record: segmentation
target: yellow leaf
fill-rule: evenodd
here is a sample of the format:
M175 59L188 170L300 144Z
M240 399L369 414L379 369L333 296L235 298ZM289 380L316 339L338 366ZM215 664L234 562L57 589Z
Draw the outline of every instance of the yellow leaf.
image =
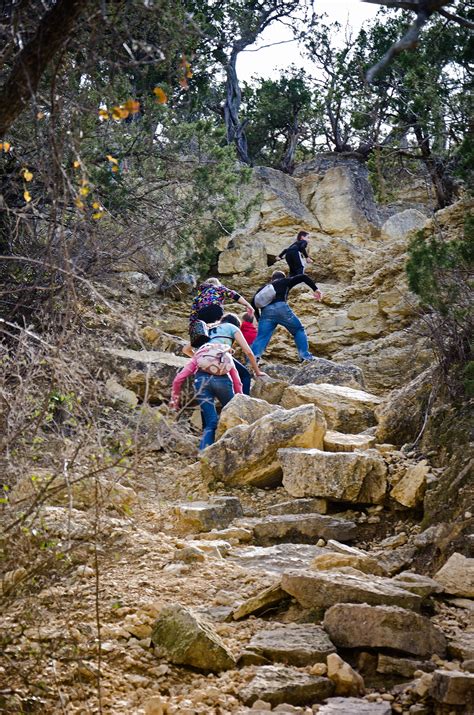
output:
M111 168L112 172L117 173L119 171L119 167L117 165L113 165Z
M168 100L167 94L165 92L162 88L157 86L158 87L155 87L153 91L156 97L157 102L160 104L166 104Z
M22 175L25 181L30 182L33 178L33 174L26 168L25 167L22 171Z
M2 150L5 152L9 152L11 147L11 144L8 142L2 142L4 143L0 143L0 150Z
M42 112L38 112L36 116L36 117L38 120L42 120L44 118L45 114Z
M129 114L129 111L122 106L116 106L112 108L112 118L115 120L119 121L119 120L127 118Z
M184 89L188 89L189 85L187 81L186 77L182 77L179 81L179 85Z
M98 113L100 118L104 119L105 120L109 119L109 114L107 110L102 108L100 108Z
M102 211L92 214L92 218L95 220L98 220L103 217L104 213L105 212Z
M94 203L93 201L92 207L95 209L101 209L101 204L99 202L95 201Z
M79 189L79 191L80 195L85 196L86 196L89 194L90 190L87 186L83 186L83 187Z
M26 203L29 203L32 199L32 198L28 190L25 190L23 194L24 200L25 198Z
M80 209L84 209L85 207L85 205L82 200L78 197L76 197L74 201L76 207Z
M79 168L81 164L80 165L80 161L76 160L73 163L73 167L75 168Z
M134 100L130 99L123 105L125 110L126 110L131 114L135 114L139 112L140 110L140 103L136 100Z
M118 164L118 160L109 154L110 155L106 155L106 157L108 160L110 162L117 165Z

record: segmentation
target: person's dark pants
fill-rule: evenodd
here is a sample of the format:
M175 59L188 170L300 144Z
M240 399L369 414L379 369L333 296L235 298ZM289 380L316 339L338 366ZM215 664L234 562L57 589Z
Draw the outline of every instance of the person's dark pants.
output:
M234 363L241 379L242 385L243 394L250 395L251 376L250 372L247 367L240 362L234 358Z
M201 450L214 443L216 429L218 422L218 417L215 405L215 399L217 398L223 408L234 396L234 391L232 381L228 375L211 375L202 371L198 371L195 376L194 385L196 392L196 396L200 407L203 426L203 434L201 439L199 448Z
M289 251L285 256L289 269L289 277L291 277L304 274L305 268L300 255L299 251Z

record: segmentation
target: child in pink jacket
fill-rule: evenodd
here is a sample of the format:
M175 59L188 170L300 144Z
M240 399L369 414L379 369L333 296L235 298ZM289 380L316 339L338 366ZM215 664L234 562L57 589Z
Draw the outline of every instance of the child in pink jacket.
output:
M231 400L234 395L242 393L242 384L237 370L234 365L228 374L222 375L213 375L198 368L196 356L193 356L188 363L176 376L173 382L170 405L171 409L179 409L179 401L181 389L186 378L193 374L195 375L194 384L197 399L200 406L203 426L203 433L200 445L201 450L214 442L218 420L218 416L215 404L216 397L223 408Z

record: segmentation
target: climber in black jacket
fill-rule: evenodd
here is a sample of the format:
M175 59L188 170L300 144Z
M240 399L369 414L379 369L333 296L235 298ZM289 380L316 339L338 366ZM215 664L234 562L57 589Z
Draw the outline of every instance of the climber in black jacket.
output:
M287 303L288 293L296 284L305 283L313 290L315 299L321 301L322 295L313 280L308 276L302 274L287 278L283 271L274 271L269 285L273 287L272 298L262 308L258 308L258 295L263 288L267 289L267 285L263 287L253 296L251 303L255 310L255 315L259 321L257 337L251 347L253 352L257 359L263 354L277 326L281 325L287 329L294 338L300 359L303 361L316 359L309 351L308 339L303 325Z
M279 258L281 259L285 257L290 270L290 277L303 274L305 270L304 258L309 262L313 261L307 253L308 240L305 240L309 237L309 233L305 231L300 231L297 236L296 240L279 254Z

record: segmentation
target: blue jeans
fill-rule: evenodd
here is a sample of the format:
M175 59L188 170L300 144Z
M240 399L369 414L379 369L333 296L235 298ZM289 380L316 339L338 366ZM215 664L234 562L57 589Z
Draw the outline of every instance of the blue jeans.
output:
M203 371L198 371L195 376L194 385L198 402L200 406L203 425L203 433L199 447L201 450L214 443L216 429L218 421L218 417L214 401L216 397L223 407L234 397L233 383L228 375L217 376L211 375Z
M310 359L313 357L309 350L308 341L305 330L301 322L285 301L280 301L264 307L261 311L261 316L258 325L258 333L252 347L253 352L257 359L263 354L277 326L281 325L287 329L294 338L300 360Z

